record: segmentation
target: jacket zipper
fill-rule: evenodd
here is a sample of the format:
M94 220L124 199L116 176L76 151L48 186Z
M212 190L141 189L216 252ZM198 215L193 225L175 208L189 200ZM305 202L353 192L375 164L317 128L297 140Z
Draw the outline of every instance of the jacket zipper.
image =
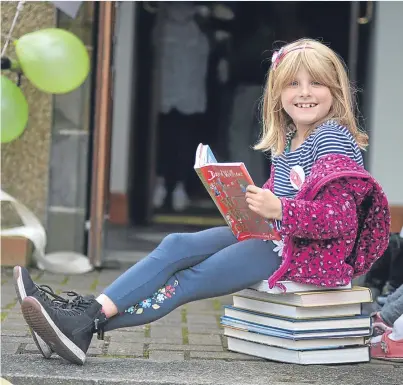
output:
M310 192L305 198L312 200L323 186L331 180L343 177L348 177L346 176L353 177L367 178L369 177L362 174L364 173L357 171L342 171L335 173L333 173L323 178L314 186ZM282 266L275 272L272 275L268 280L269 288L271 289L278 284L277 283L278 279L281 278L289 266L293 251L293 247L291 246L286 258ZM282 284L280 288L284 290L284 286Z

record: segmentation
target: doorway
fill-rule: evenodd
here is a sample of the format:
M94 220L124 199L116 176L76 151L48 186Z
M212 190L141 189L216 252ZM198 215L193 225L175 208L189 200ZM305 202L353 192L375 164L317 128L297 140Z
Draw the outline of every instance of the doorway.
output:
M164 91L161 85L164 67L173 64L162 59L164 39L158 35L163 33L157 24L164 24L164 9L173 4L161 2L152 11L139 3L137 15L137 83L134 92L138 95L132 127L131 171L129 177L129 192L130 222L134 224L171 223L203 222L203 217L219 220L219 215L192 168L192 158L198 143L202 142L210 145L220 161L245 161L245 159L234 159L229 147L231 122L236 95L241 85L246 87L253 96L254 102L247 107L252 106L254 117L258 119L258 102L273 49L285 42L304 36L314 37L328 43L348 64L350 28L339 28L350 24L351 2L187 2L198 9L194 17L202 31L209 40L209 53L202 59L206 61L205 86L206 108L200 113L185 115L173 107L170 113L162 114L160 110ZM185 210L175 210L169 200L169 193L163 205L157 208L153 207L154 190L162 164L168 164L168 169L187 168L182 178L191 202ZM252 145L258 134L259 128L251 125L246 130L255 130L254 135L245 135L249 142L240 144L246 147ZM357 74L363 74L365 69L365 55L362 55L358 64ZM259 159L266 175L270 169L263 155ZM369 37L362 34L360 42L361 51ZM246 108L234 117L239 120L238 115L252 114ZM172 150L165 151L166 157L160 157L161 146ZM361 89L365 80L361 75L357 80ZM188 156L176 158L176 152L186 152ZM226 65L228 74L219 74L221 68ZM202 12L210 12L209 18L199 17ZM228 8L225 13L219 14L220 6ZM186 131L191 131L185 140L180 140ZM191 58L183 53L183 59L191 62ZM184 123L187 129L177 130ZM170 163L170 157L178 160ZM177 142L181 143L180 147L174 146ZM171 39L181 40L175 36ZM178 86L178 92L183 92Z
M127 173L127 222L123 230L120 226L114 227L110 233L133 233L154 232L165 234L174 231L192 231L225 223L193 170L193 155L199 142L209 144L219 161L245 161L245 156L252 163L252 167L262 173L265 179L269 173L270 159L262 154L239 153L232 150L234 137L240 147L249 148L257 138L259 127L259 100L272 53L286 42L302 37L316 38L330 45L349 65L351 12L352 2L187 2L199 8L196 16L198 25L209 41L205 78L206 84L205 90L206 104L203 113L198 115L196 122L187 122L191 133L187 138L189 153L186 168L186 190L191 202L185 210L175 211L170 203L157 208L153 207L153 197L158 168L161 131L160 101L161 95L161 41L158 37L161 30L163 9L171 2L136 2L134 31L135 37L127 44L132 44L135 51L133 66L134 76L131 86L130 135L128 140ZM356 44L359 52L356 70L358 88L365 90L367 84L366 79L367 50L372 24L360 25L359 40ZM238 109L234 108L237 96L242 97L242 90L247 90L248 94ZM365 14L366 3L360 4L359 14ZM365 91L359 97L359 107L364 104ZM127 248L136 247L136 241L127 244ZM173 143L166 140L164 144L170 149ZM248 115L246 123L239 119ZM108 241L110 248L117 242ZM233 133L244 132L242 137ZM237 130L240 126L246 129Z

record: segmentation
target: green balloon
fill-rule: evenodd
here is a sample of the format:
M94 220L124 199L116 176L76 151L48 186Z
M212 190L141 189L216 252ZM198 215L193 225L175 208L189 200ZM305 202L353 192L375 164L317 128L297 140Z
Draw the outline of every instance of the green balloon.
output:
M27 124L28 118L28 105L25 97L20 88L14 83L3 75L1 75L1 143L8 143L19 137L23 132Z
M30 81L34 85L39 89L45 92L56 94L61 94L70 92L80 86L84 81L88 75L90 68L90 60L86 47L78 37L72 33L63 29L53 28L49 28L26 34L19 39L15 43L17 57L24 74Z

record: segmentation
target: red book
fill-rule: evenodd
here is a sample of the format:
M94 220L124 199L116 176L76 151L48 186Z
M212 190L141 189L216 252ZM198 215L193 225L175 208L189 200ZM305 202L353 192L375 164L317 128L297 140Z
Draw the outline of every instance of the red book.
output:
M253 238L267 240L280 240L281 238L275 226L275 221L264 218L249 209L248 205L245 198L246 189L248 185L254 185L252 178L243 163L218 163L208 145L199 144L196 153L196 158L194 167L202 182L206 189L217 206L220 212L237 239L240 241Z

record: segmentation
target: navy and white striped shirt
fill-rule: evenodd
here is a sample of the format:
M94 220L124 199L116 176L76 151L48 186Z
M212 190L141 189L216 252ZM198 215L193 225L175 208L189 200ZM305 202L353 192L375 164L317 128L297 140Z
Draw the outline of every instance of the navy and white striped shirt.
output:
M327 121L315 129L303 143L294 151L282 154L282 155L273 157L273 164L275 168L274 183L274 192L277 196L291 198L295 196L298 190L293 187L290 180L290 176L291 168L298 165L302 167L306 178L310 173L313 165L320 157L331 154L340 154L348 156L363 167L363 160L361 152L355 140L352 135L346 127L338 124L334 121Z

